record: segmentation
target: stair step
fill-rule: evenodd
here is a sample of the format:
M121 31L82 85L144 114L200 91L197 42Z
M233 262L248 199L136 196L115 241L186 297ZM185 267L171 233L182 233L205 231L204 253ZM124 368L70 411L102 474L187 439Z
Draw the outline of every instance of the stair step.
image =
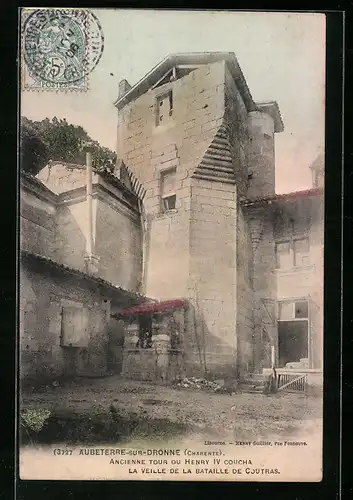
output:
M194 175L199 175L203 177L204 178L208 178L211 180L227 181L230 182L234 179L230 172L223 172L216 169L208 169L200 168L198 172Z
M192 177L194 178L216 182L222 182L230 184L235 184L235 182L234 178L230 176L208 175L201 172L196 172Z
M211 158L203 157L202 161L200 162L206 165L217 165L229 168L233 171L234 171L232 163L227 161Z
M228 141L220 142L218 140L214 139L210 146L210 148L220 151L228 152L230 151L229 146L230 146Z
M202 171L206 170L210 172L214 171L218 172L222 172L226 174L234 174L234 172L233 168L226 167L217 165L204 164L202 161L199 166L200 169L202 169Z
M258 384L265 383L266 379L264 378L260 379L256 379L246 378L248 379L241 380L240 383L251 384Z
M243 380L250 380L259 381L261 382L267 379L266 375L249 375Z
M216 144L222 145L223 146L227 146L229 149L229 141L227 136L226 135L220 136L222 135L216 135L212 142L212 146Z
M204 154L204 159L207 159L225 162L232 164L232 158L230 154L229 153L221 154L220 154L215 151L214 153L211 148Z
M228 132L226 128L222 127L218 130L218 131L216 135L216 137L223 137L228 138Z

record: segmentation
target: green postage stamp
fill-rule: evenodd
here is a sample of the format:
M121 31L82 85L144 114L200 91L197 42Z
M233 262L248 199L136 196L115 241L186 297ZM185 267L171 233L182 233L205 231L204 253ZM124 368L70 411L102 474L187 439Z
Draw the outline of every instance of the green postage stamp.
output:
M21 21L22 89L29 90L83 90L87 88L89 75L100 61L104 48L104 36L99 20L91 11L83 9L23 9Z

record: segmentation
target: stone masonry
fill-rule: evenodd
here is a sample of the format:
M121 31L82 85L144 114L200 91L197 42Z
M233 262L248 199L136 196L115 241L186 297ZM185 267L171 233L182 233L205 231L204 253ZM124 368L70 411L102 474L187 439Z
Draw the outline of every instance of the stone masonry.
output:
M184 297L190 300L199 316L205 348L205 363L209 371L249 371L253 366L254 293L250 280L252 247L248 222L240 210L240 201L250 196L258 196L274 192L274 132L282 129L269 110L254 104L241 72L233 60L229 61L226 56L213 58L200 64L195 63L186 75L162 81L161 86L152 79L140 91L128 88L126 97L120 96L116 104L118 111L118 154L147 190L145 199L144 292L149 296L164 299ZM161 213L161 171L176 168L176 210ZM172 91L172 118L161 125L156 122L158 96ZM128 98L133 90L137 96Z
M107 368L107 352L108 340L104 330L111 308L120 309L139 298L133 291L139 291L141 282L142 260L141 225L136 197L122 186L118 179L101 175L93 175L93 230L96 249L100 256L100 264L96 281L91 281L85 272L85 256L87 225L87 205L85 193L85 171L83 167L52 164L40 172L39 179L26 174L21 174L21 212L20 315L20 341L21 381L44 383L58 377L83 375L94 376L105 375ZM64 309L80 311L74 322L85 324L85 344L72 346L63 344L62 335L63 313Z

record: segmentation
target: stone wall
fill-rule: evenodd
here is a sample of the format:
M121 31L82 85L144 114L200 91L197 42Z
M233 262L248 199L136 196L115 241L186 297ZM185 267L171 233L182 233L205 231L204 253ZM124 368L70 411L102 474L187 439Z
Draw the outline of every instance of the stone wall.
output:
M187 372L187 364L185 363L184 326L184 310L180 309L169 313L152 317L152 346L148 348L137 347L139 335L139 326L137 321L130 323L127 321L124 328L125 333L125 337L123 359L123 376L128 379L145 380L162 383L169 383L181 379ZM177 331L179 342L174 345L172 338Z
M225 79L225 122L229 138L230 146L230 150L233 162L233 166L238 192L239 199L246 197L249 183L248 177L249 165L249 153L251 145L250 139L252 136L249 131L248 120L248 112L235 82L232 76L226 66Z
M45 274L41 268L30 268L26 263L21 263L20 274L20 377L23 382L38 381L42 383L58 378L68 376L73 376L72 369L69 365L72 352L61 346L61 308L69 303L87 308L89 316L88 348L75 348L76 366L76 375L103 375L106 370L106 339L103 334L109 308L109 296L105 297L82 281L58 274L54 271Z
M253 285L254 291L254 363L256 371L269 367L271 362L271 343L277 350L278 342L277 313L277 300L292 300L310 297L309 325L312 345L312 360L314 368L322 367L323 348L323 204L321 199L298 198L294 201L276 202L276 206L265 205L244 209L253 241L254 267ZM275 242L288 241L295 237L309 237L310 252L308 265L295 267L294 265L284 269L276 269L275 248Z
M236 260L236 188L234 184L213 183L207 180L193 179L191 189L190 236L190 275L188 296L201 316L198 321L205 344L207 370L231 369L236 362L236 294L237 279Z
M279 299L294 297L303 297L309 295L313 296L321 307L323 299L322 295L323 287L323 239L324 235L323 226L323 204L316 199L314 203L309 199L305 204L304 199L299 208L286 212L285 210L277 212L277 222L275 228L275 236L276 240L288 240L293 237L308 236L310 250L309 261L307 266L277 270L277 286Z
M237 179L243 193L246 182L246 110L235 84L223 61L199 67L183 78L149 91L128 104L118 114L118 151L125 163L141 181L147 191L144 203L145 213L145 292L149 296L162 299L185 297L190 299L197 319L195 327L191 326L194 321L189 321L189 358L200 364L200 359L205 357L207 368L211 370L220 370L226 366L233 368L236 362L236 241L237 237L236 196L237 191L235 184ZM161 215L160 184L160 171L176 167L176 210ZM173 115L171 120L163 125L155 125L155 96L170 89L173 91ZM221 128L222 132L209 155L209 148ZM205 167L198 168L204 158L208 159ZM204 342L203 352L198 348L200 343ZM223 143L227 151L221 151Z
M189 260L190 205L191 185L190 177L204 154L222 122L224 111L224 62L203 66L177 81L163 85L146 93L127 105L119 111L118 124L118 151L126 164L142 183L146 191L144 207L146 213L145 236L145 263L144 292L149 296L159 298L171 298L185 296L188 290ZM160 185L161 171L176 167L176 210L165 214L161 214ZM173 111L172 120L156 127L155 112L155 97L169 89L173 89Z
M75 201L75 197L63 204L58 206L57 213L56 248L56 260L61 263L70 267L84 271L85 267L84 257L86 250L86 237L88 230L88 220L87 205L82 192ZM94 221L96 217L96 202L93 200L93 210L92 210ZM92 227L95 228L95 222Z
M322 198L300 200L295 210L278 212L277 223L275 227L275 239L284 240L294 237L308 236L309 242L309 261L307 266L277 269L276 274L278 300L310 297L311 301L309 325L312 345L313 368L322 368L323 362L323 302L324 274L323 270L324 264L324 253L323 249L324 239L324 216L323 211L324 207Z
M238 370L239 374L253 371L254 367L254 310L253 275L254 272L252 243L248 224L244 216L241 206L239 206L237 216L237 243L236 247L237 277L237 328L238 354L237 358L238 362Z
M253 317L254 321L253 342L254 349L253 354L254 371L259 371L271 365L271 345L277 345L277 330L276 311L277 289L276 277L274 272L275 266L275 250L273 230L273 218L271 210L266 206L244 211L252 241L253 263L253 270L252 285L254 293L253 296Z
M274 121L272 117L266 113L258 111L249 112L248 119L248 126L250 135L249 152L249 166L248 173L250 177L248 187L247 198L258 198L269 195L275 194L275 160L274 137Z
M92 183L92 224L94 249L93 253L99 257L99 263L98 272L99 276L116 285L130 290L139 291L141 287L142 275L142 234L140 216L136 198L123 187L119 185L118 179L109 179L97 174L93 174ZM54 246L55 260L68 266L84 271L85 267L86 239L88 235L88 213L86 197L86 173L84 167L67 165L56 162L42 169L38 176L45 185L58 195L55 224ZM46 252L47 244L43 239L43 255L49 256Z
M77 165L71 165L59 162L52 162L41 170L36 176L52 191L57 194L59 194L74 189L86 186L86 173L85 166ZM93 177L93 181L97 180L95 174Z
M139 216L130 209L118 203L106 193L105 200L97 199L95 251L100 258L99 269L99 276L108 281L124 288L128 290L139 291L142 277L142 239L141 226Z
M45 255L53 259L56 251L55 241L56 229L56 208L55 203L48 201L29 191L25 188L21 188L20 219L20 244L22 249L41 255Z

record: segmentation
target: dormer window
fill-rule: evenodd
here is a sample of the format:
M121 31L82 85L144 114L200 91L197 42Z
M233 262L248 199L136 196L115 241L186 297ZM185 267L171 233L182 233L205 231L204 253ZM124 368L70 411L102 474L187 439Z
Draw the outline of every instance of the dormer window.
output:
M156 126L161 125L167 122L172 118L173 110L173 96L171 90L161 95L157 96L156 101Z

